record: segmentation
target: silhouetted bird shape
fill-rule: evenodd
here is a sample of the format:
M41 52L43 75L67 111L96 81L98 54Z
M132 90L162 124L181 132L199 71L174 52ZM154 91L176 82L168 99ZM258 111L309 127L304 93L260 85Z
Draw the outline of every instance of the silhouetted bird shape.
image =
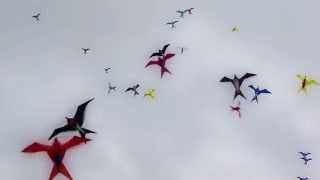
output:
M271 94L271 92L269 90L265 89L260 90L259 87L256 88L252 85L247 86L253 90L255 94L251 101L251 102L255 100L256 102L257 104L258 102L258 96L261 94Z
M303 177L305 178L298 176L300 177L296 177L300 180L308 180L308 177Z
M189 16L190 15L192 14L192 10L194 10L194 8L191 8L187 9L183 12L188 12Z
M32 18L33 18L37 21L41 20L40 19L40 13L36 13L38 14L32 16Z
M134 95L133 93L134 96L139 95L139 92L136 90L138 89L140 85L138 84L135 85L126 89L125 92L133 91Z
M312 158L309 158L303 157L299 159L301 159L304 160L304 164L307 165L310 160L311 162Z
M305 75L303 76L299 74L298 73L297 78L301 80L301 85L299 90L298 91L298 92L303 91L304 91L305 94L307 94L307 87L311 86L312 85L318 85L319 87L320 83L313 79L306 78L308 77Z
M183 18L185 13L187 12L183 10L178 10L175 12L179 13L181 18Z
M108 94L112 93L110 92L112 91L116 91L116 86L112 86L111 83L108 83Z
M300 154L304 157L308 157L306 156L311 155L311 153L307 152L297 152Z
M256 76L256 74L247 73L240 78L238 78L235 74L233 79L231 79L227 77L223 77L220 81L221 82L228 82L232 83L235 89L235 93L233 99L235 100L238 95L242 96L245 100L246 98L242 92L240 88L244 80L245 80L253 76Z
M171 25L171 28L175 28L176 26L174 25L180 21L176 20L174 21L168 22L165 24L170 25Z
M44 145L36 142L23 149L22 152L27 153L29 153L46 152L47 154L50 158L54 165L53 165L49 178L49 180L53 180L55 176L59 173L63 174L65 176L70 180L72 180L72 177L63 163L63 161L65 154L69 149L79 145L86 142L86 141L90 141L90 139L85 139L78 137L75 136L63 144L62 145L56 137L51 145Z
M156 52L152 53L150 57L148 58L156 57L154 56L160 57L158 56L163 57L165 54L166 50L170 45L171 44L167 44L163 46L163 48L158 50L158 52Z
M90 51L90 48L82 48L83 52L83 54L86 54L84 55L88 54L88 51Z
M239 32L240 31L239 27L235 26L232 28L232 32Z
M109 67L104 69L105 71L105 73L109 73L109 70L112 68Z
M238 113L238 117L241 118L241 114L240 109L241 111L240 105L240 101L239 101L237 106L230 106L232 112L233 111Z
M166 65L166 61L170 59L174 56L175 56L175 54L169 53L167 54L165 54L164 57L158 57L158 60L154 61L154 60L149 61L145 66L145 68L146 68L151 65L156 65L160 66L161 70L161 79L166 71L167 73L171 74L171 72L164 66Z
M95 98L93 98L78 106L77 110L73 118L71 118L65 117L67 121L67 123L65 126L55 129L49 138L49 140L55 136L61 133L71 131L78 131L83 139L84 137L85 139L85 135L89 133L97 133L95 132L90 130L82 127L84 122L85 112L87 105Z

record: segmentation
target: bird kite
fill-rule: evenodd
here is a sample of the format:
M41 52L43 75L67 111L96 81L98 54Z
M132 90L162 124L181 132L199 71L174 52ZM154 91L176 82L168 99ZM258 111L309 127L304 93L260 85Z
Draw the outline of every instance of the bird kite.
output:
M163 57L165 54L166 50L170 45L171 44L167 44L163 46L163 48L158 50L158 52L156 52L152 53L150 57L149 58L155 57L155 56L159 57Z
M170 25L171 25L171 28L175 28L176 26L174 25L180 21L176 20L174 21L168 22L165 24Z
M112 93L110 92L112 91L116 91L116 86L112 86L110 82L108 84L108 94Z
M69 179L72 180L72 177L63 163L63 161L66 151L87 141L90 141L90 139L85 139L75 136L63 144L59 142L59 141L56 137L50 147L50 145L44 145L36 142L30 145L21 151L24 153L29 153L46 152L50 158L53 163L54 164L49 177L49 180L53 180L55 176L59 173L63 174L65 176Z
M37 21L41 20L40 19L40 13L36 13L38 14L32 16L32 18L33 18Z
M104 69L106 74L110 72L108 71L112 68L109 67Z
M175 12L179 13L181 18L183 18L185 13L186 13L186 11L178 10Z
M83 139L84 137L85 139L85 135L89 133L97 133L95 132L90 130L82 127L84 120L85 113L86 107L94 98L93 98L78 106L77 110L73 118L71 118L65 117L67 121L67 123L65 126L55 129L49 138L49 140L53 138L55 136L61 133L69 131L78 131Z
M235 89L234 99L233 97L234 101L238 95L242 96L245 100L246 98L242 92L240 88L244 80L253 76L256 76L256 74L247 73L240 78L240 80L234 73L234 77L235 78L231 79L227 77L223 77L220 81L221 82L228 82L232 83Z
M138 89L140 85L138 84L135 85L126 89L125 92L133 91L134 95L133 93L134 96L139 95L139 92L136 90Z
M90 48L82 48L83 52L84 55L88 54L88 51L90 51Z
M239 32L241 30L236 26L235 25L232 29L232 32Z
M311 86L312 85L318 85L319 87L320 83L319 84L316 80L312 79L308 79L306 75L303 76L299 74L298 73L297 78L301 80L301 85L299 90L298 91L298 92L303 91L307 96L307 87Z
M307 157L312 154L308 152L307 153L303 152L299 152L300 155L301 153L302 157L300 159L304 160L304 164L307 165L308 161L312 160L312 159Z
M150 89L152 90L149 90L144 93L144 97L150 97L151 99L155 99L156 95L155 93L155 89Z
M145 68L151 65L156 65L160 66L161 70L161 79L166 71L167 73L171 74L171 72L165 67L166 61L170 59L174 56L175 56L175 54L169 53L167 54L166 54L162 57L158 57L158 60L154 61L152 60L148 62L145 66Z
M308 177L303 177L305 178L298 176L300 177L296 177L300 180L308 180Z
M253 90L255 94L251 101L252 103L255 99L256 103L258 103L258 96L261 94L271 94L271 92L269 90L265 89L260 90L259 87L256 88L252 85L247 86Z
M191 8L187 9L183 12L188 12L189 16L190 15L192 14L192 10L194 10L194 8Z
M241 114L240 109L241 111L240 105L240 101L239 101L237 106L230 106L231 109L230 110L234 112L237 112L238 113L238 117L241 118Z

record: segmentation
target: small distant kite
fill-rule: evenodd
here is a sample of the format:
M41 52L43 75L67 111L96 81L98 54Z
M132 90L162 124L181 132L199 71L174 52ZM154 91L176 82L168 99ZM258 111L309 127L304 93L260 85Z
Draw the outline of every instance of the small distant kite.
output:
M32 19L33 17L36 21L40 21L40 13L36 13L38 14L32 16Z
M106 74L110 72L109 71L111 68L109 66L108 68L104 68Z
M171 44L167 44L165 45L164 45L162 49L159 49L158 52L156 52L152 53L150 57L148 58L156 57L160 57L158 56L163 57L165 54L166 50L170 45Z
M305 178L298 176L300 177L296 177L300 180L308 180L308 177L303 177Z
M59 128L55 129L49 138L49 140L55 136L61 133L71 131L78 131L83 139L84 137L85 139L85 135L89 133L97 133L95 132L90 130L82 127L84 120L85 113L86 107L94 98L93 98L78 106L77 110L73 118L71 118L65 117L67 121L67 125L64 126Z
M299 90L298 91L298 92L303 91L306 95L307 93L307 87L311 86L312 85L318 85L318 86L320 85L316 80L312 79L308 79L306 75L303 76L299 74L298 73L297 78L301 80L301 86Z
M180 21L176 20L174 21L168 22L165 24L170 25L171 25L171 28L175 28L176 26L174 25Z
M125 92L133 91L134 95L133 93L134 96L139 95L139 92L136 90L138 89L140 85L138 84L135 85L126 89Z
M240 31L239 27L235 26L232 28L232 32L239 32Z
M240 109L241 111L240 105L240 101L239 101L237 106L230 106L232 112L233 111L238 113L238 117L241 118L241 114Z
M251 77L256 76L256 74L247 73L240 78L240 80L234 73L234 77L235 78L231 79L227 77L223 77L220 81L221 82L228 82L232 83L235 89L234 99L233 97L234 101L238 95L242 96L245 100L246 98L242 92L240 88L244 80L245 80Z
M171 74L171 72L165 67L166 61L170 59L174 56L175 56L175 54L169 53L167 54L165 54L164 57L158 57L158 60L154 61L152 61L152 60L147 63L145 67L145 68L151 65L156 65L160 66L161 70L161 79L166 71L167 73Z
M185 12L189 12L188 13L190 16L192 14L192 10L194 10L194 8L188 8L190 9L186 9Z
M108 94L112 93L110 92L112 91L116 91L116 86L112 86L110 82L108 84Z
M150 89L152 90L149 90L144 93L144 97L150 97L151 99L155 99L156 95L155 93L155 89Z
M312 160L312 158L308 158L309 154L310 155L312 154L308 152L308 153L303 152L299 152L302 156L300 159L304 160L304 164L307 165L308 162Z
M57 138L55 138L53 143L51 146L47 145L44 145L36 142L34 143L22 150L22 152L26 153L30 153L45 152L47 153L53 163L54 164L50 175L49 180L53 180L55 176L59 173L63 174L65 176L71 180L72 180L72 177L63 163L63 161L66 151L75 146L77 146L81 144L81 143L85 143L86 141L90 141L90 139L85 139L78 137L75 136L63 144L61 144Z
M90 48L82 48L83 52L84 55L88 54L88 51L90 51Z
M251 102L255 100L256 102L257 104L258 102L258 96L261 94L271 94L271 92L269 90L265 89L260 90L258 86L256 89L253 85L247 86L250 88L254 91L255 94L251 101Z
M185 13L186 13L186 11L178 10L175 12L179 13L181 18L183 18Z

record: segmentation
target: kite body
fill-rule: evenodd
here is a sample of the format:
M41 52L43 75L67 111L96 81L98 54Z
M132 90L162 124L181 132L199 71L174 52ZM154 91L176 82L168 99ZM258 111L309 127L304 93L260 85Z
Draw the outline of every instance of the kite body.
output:
M306 95L307 93L307 88L312 85L318 85L319 87L320 83L313 79L308 79L306 75L304 76L303 76L299 74L298 76L297 74L297 78L301 80L301 85L299 90L298 91L298 92L303 91Z
M161 78L162 78L165 72L171 74L171 72L165 67L166 61L170 59L174 56L175 56L175 54L167 53L169 54L165 54L164 57L158 57L158 60L154 61L150 60L152 61L149 61L145 67L145 68L151 65L156 65L160 66L161 70Z
M156 90L153 89L149 90L144 93L144 97L150 97L151 99L155 99L156 96L155 91Z
M70 118L66 117L67 121L67 123L65 126L55 129L54 131L49 138L49 140L55 136L61 133L71 131L78 131L83 139L84 137L85 139L85 135L89 133L97 133L95 132L90 130L82 127L84 120L85 113L86 107L94 98L93 98L78 106L76 113L73 118Z
M260 90L258 86L256 89L253 85L247 86L250 88L254 91L255 94L251 101L252 103L252 101L256 101L257 104L258 102L258 96L262 94L271 94L271 92L269 90L265 89Z
M63 144L61 144L57 138L56 138L51 146L47 145L40 144L36 142L37 143L34 143L22 150L22 152L26 153L30 153L45 152L47 153L53 163L54 164L49 177L49 180L53 180L55 176L59 173L63 174L65 176L69 179L72 180L72 178L70 174L63 163L63 161L66 151L71 148L85 142L91 140L89 139L85 139L78 137L75 136Z
M242 92L240 88L244 80L245 80L253 76L256 76L256 74L247 73L240 78L238 78L235 74L233 79L231 79L227 77L223 77L220 81L221 82L228 82L232 83L233 87L234 85L235 91L233 99L235 100L237 96L240 96L244 98L245 100L246 98Z
M116 91L116 86L112 86L111 83L108 83L108 94L112 93L110 92L112 91Z

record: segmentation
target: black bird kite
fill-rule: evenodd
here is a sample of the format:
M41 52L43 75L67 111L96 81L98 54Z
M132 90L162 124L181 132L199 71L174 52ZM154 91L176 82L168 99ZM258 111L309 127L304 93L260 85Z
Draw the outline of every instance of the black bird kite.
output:
M82 127L84 120L85 113L86 107L94 98L93 98L78 106L76 113L73 118L71 118L65 117L67 121L67 123L65 126L55 129L49 138L49 140L55 136L61 133L69 131L78 131L83 139L84 137L85 139L85 135L89 133L97 133L95 132L90 130Z
M87 55L85 54L89 53L87 52L90 51L90 48L82 48L83 52L83 54Z
M135 85L126 89L125 92L133 91L135 93L133 94L134 96L139 95L139 92L136 90L138 89L140 85L138 84Z
M33 18L37 21L41 20L40 19L39 16L40 18L40 13L36 13L38 14L32 16L32 18Z
M171 25L171 28L175 28L176 26L174 25L180 21L176 20L174 21L168 22L165 24L170 25Z
M170 45L171 44L167 44L163 46L163 48L158 50L158 52L156 52L152 53L150 57L148 58L151 58L156 56L160 57L158 56L162 56L163 57L166 51L166 50Z
M228 82L232 83L235 89L234 99L233 97L234 101L238 95L242 96L245 100L246 98L242 92L240 88L244 80L253 76L256 76L256 74L247 73L240 78L240 80L234 73L234 77L235 78L231 79L227 77L223 77L220 81L221 82Z

